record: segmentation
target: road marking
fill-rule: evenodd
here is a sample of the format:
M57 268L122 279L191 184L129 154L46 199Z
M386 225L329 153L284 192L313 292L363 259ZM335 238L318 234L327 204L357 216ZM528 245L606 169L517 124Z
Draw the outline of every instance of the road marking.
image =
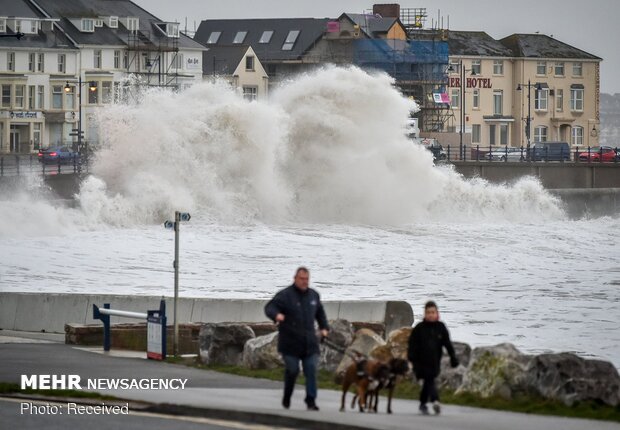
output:
M137 411L130 409L128 415L140 416L171 420L181 421L221 426L226 428L242 430L296 430L292 428L268 426L226 420L201 417L183 416L171 415L159 413L145 412ZM66 402L27 399L25 398L16 398L0 397L0 401L19 403L27 402L35 404L45 404L62 406L73 399L68 398ZM118 403L117 399L109 402Z

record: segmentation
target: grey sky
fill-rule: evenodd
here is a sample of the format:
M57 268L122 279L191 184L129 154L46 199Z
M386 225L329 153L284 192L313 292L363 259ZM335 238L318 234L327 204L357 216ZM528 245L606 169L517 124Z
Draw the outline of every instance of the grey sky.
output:
M444 17L444 27L449 16L451 30L483 30L498 39L513 33L531 33L539 31L581 49L603 58L601 69L601 92L620 93L620 81L618 77L620 66L620 54L618 48L620 41L620 0L517 0L513 1L497 0L401 0L401 7L426 7L430 18L437 16L438 8ZM189 29L204 19L289 17L336 17L343 12L359 13L372 7L373 1L344 0L138 0L132 0L162 19L180 21L184 27L186 17ZM389 0L382 0L377 3L389 3Z

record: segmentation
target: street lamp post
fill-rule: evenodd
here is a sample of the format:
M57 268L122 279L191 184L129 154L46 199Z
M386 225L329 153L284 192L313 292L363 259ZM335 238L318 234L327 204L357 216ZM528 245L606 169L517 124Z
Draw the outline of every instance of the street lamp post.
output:
M77 145L78 151L82 152L82 141L83 137L82 122L82 93L81 91L82 85L88 83L89 85L89 91L92 92L97 91L97 85L95 81L85 82L83 83L81 79L81 73L78 77L78 81L77 85L78 89L78 128L73 130L70 135L76 137L78 141ZM71 91L72 87L67 80L64 89L67 94Z
M528 158L530 153L531 139L531 88L534 87L539 92L542 88L540 83L532 84L528 78L528 83L524 84L518 83L516 90L518 91L522 91L522 87L527 87L528 89L527 100L528 98L528 114L526 120L526 130L527 146L527 150Z

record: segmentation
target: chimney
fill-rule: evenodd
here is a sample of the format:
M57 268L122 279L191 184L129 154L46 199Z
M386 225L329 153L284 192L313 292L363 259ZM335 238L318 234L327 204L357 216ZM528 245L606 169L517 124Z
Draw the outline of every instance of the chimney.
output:
M390 4L373 4L373 14L378 14L385 18L400 18L400 4L394 3Z

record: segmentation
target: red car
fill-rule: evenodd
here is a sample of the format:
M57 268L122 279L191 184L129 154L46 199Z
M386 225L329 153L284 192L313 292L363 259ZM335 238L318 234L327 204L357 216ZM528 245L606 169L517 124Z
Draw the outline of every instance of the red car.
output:
M588 162L588 161L595 162L613 162L617 160L617 155L615 149L610 147L592 147L589 152L583 152L579 153L579 161L583 161Z

